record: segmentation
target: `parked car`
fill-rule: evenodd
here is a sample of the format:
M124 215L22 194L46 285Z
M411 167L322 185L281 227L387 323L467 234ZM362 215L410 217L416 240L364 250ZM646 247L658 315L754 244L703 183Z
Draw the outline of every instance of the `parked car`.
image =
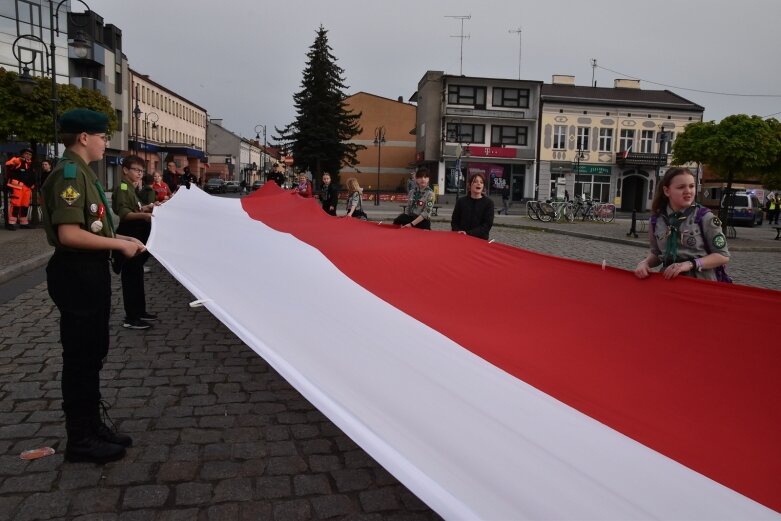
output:
M254 191L260 188L263 184L264 183L260 180L257 180L253 182L251 186L251 191Z
M758 198L753 193L745 192L735 192L731 198L728 194L724 195L721 203L722 207L729 207L728 220L735 224L745 224L751 227L762 224L763 220L763 209Z
M223 179L217 178L210 178L204 186L204 190L208 193L226 193L226 183Z
M238 193L240 190L240 185L238 181L227 181L225 184L225 191L228 192L233 192Z

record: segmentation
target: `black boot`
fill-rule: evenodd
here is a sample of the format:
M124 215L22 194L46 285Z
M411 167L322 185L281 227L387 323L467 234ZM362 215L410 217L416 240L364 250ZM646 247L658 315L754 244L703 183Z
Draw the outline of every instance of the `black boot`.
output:
M119 433L116 428L108 413L109 406L105 401L101 400L99 404L99 414L94 418L93 429L99 438L107 442L125 447L131 447L133 443L132 437Z
M105 463L123 458L127 452L123 446L105 441L94 432L94 422L92 418L66 419L66 428L68 437L65 454L65 460L71 462L80 462Z

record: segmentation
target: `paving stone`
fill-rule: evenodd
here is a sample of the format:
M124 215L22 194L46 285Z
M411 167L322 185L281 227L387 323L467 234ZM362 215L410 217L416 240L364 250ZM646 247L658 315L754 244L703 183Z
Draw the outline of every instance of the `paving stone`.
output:
M325 474L317 474L313 475L298 475L293 477L293 483L294 491L297 496L319 495L323 495L331 493L331 487L328 478Z
M310 469L314 472L328 472L344 468L343 467L338 456L334 455L311 455L308 460Z
M332 471L331 474L335 481L336 487L339 492L346 492L362 490L366 488L372 484L372 476L366 469L345 469Z
M157 474L157 479L163 482L182 482L191 481L195 479L200 469L200 464L196 461L165 461L160 467Z
M168 460L170 449L167 445L152 445L144 447L141 455L137 460L141 462L164 462Z
M289 477L285 476L277 476L275 477L261 477L257 479L256 486L256 496L261 499L274 499L292 496L292 485Z
M248 478L234 478L220 481L215 487L214 492L214 502L235 501L233 502L250 501L253 497L253 489L252 480Z
M375 468L380 465L364 451L361 449L347 452L344 454L345 468Z
M243 502L240 506L240 514L239 519L242 521L251 521L270 520L273 515L273 508L271 503L266 501L261 502Z
M64 491L56 491L58 492L35 493L26 497L15 513L14 521L26 521L31 520L56 518L65 516L70 504L70 500L69 493Z
M20 459L17 454L13 455L6 455L0 456L0 476L8 476L19 475L26 469L28 462Z
M120 489L116 488L92 488L94 489L85 490L78 492L72 500L71 511L71 515L80 515L103 512L115 512L119 503L120 493Z
M198 426L197 420L192 417L178 417L164 416L156 420L155 427L159 429L176 429L193 428Z
M396 487L385 487L380 489L364 491L359 494L360 501L363 508L366 512L372 512L396 510L400 507L396 492Z
M181 431L181 438L182 442L186 443L205 444L214 443L222 441L222 431L215 429L199 429L189 428Z
M237 477L242 465L238 463L227 461L208 461L203 464L200 473L200 478L204 480L214 480L232 478Z
M171 461L194 461L199 458L200 450L200 446L192 444L179 444L172 447L170 457Z
M28 474L21 476L15 476L6 478L0 488L0 494L26 493L33 492L46 492L50 491L57 476L57 472L40 472L38 473Z
M270 457L268 460L268 465L266 471L267 475L293 475L307 471L307 464L300 456L282 456L280 457Z
M293 441L278 441L274 442L266 442L266 449L269 456L294 456L298 454L298 449L296 445Z
M105 472L106 478L106 484L113 486L153 482L152 475L153 465L150 463L128 463L123 462L111 467Z
M0 439L27 438L32 438L40 428L40 423L22 423L17 425L10 425L0 426Z
M317 518L318 519L326 519L345 516L358 510L348 496L336 494L312 498L311 503Z
M306 440L300 443L302 452L307 455L318 454L329 454L333 452L333 446L330 440L322 438L317 438L319 439Z
M208 483L183 483L176 486L175 491L175 504L178 506L202 505L211 503L213 486Z
M79 464L77 465L69 464L63 467L58 482L60 490L70 490L79 489L97 486L101 479L102 473L102 468L86 464Z
M17 496L10 496L0 497L0 521L12 521L15 509L19 506L24 498L24 496L21 495Z
M161 485L140 485L127 488L125 492L122 507L123 509L140 508L153 508L163 506L168 498L169 492L168 487Z
M232 445L225 443L217 443L204 446L202 450L202 457L204 461L215 460L224 461L230 459L232 454Z
M195 508L192 509L187 509L165 510L159 511L156 518L156 521L191 521L199 518L199 510Z
M216 505L207 509L207 517L208 521L233 521L237 519L239 514L239 506L236 504L226 504L222 505Z
M399 491L399 497L402 502L405 509L413 511L430 511L429 507L420 499L406 488L401 487Z
M273 517L274 521L303 521L312 519L312 509L309 501L301 499L303 500L295 500L275 503L273 507Z
M280 424L302 424L307 422L307 418L306 414L290 412L283 412L276 415Z
M218 415L220 416L209 416L201 417L198 422L198 427L208 429L221 429L226 430L234 426L236 422L236 418L233 416Z
M263 430L265 439L269 441L273 441L288 440L290 437L290 427L286 426L271 426Z
M290 426L290 430L292 434L295 439L305 439L314 438L320 435L320 431L316 424L297 424Z

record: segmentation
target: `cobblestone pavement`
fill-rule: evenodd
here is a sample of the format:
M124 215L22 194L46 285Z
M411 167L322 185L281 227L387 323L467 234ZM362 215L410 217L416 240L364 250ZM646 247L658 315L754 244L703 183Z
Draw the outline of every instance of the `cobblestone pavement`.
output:
M57 325L58 314L47 294L45 282L0 307L0 520L64 519L145 521L158 520L306 520L310 519L391 520L431 520L440 518L330 422L261 359L204 309L189 309L192 296L153 261L154 288L147 279L150 311L161 316L157 326L144 332L121 329L121 297L115 276L112 347L102 375L104 398L114 405L110 414L123 432L133 435L135 443L124 460L102 466L63 462L64 422L60 407L59 373L61 365ZM24 449L53 446L59 453L38 460L24 461L18 457Z

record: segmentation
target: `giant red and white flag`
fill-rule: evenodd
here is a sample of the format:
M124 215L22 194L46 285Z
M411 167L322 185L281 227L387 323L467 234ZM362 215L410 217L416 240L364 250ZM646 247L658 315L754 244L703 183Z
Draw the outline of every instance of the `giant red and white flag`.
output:
M657 275L643 281L622 270L543 255L453 233L407 229L326 215L314 200L291 195L270 184L242 200L211 197L196 188L182 191L155 211L149 249L164 266L213 313L354 440L445 519L781 519L781 350L776 342L761 340L776 322L781 305L781 293L749 287L680 279L667 282Z

